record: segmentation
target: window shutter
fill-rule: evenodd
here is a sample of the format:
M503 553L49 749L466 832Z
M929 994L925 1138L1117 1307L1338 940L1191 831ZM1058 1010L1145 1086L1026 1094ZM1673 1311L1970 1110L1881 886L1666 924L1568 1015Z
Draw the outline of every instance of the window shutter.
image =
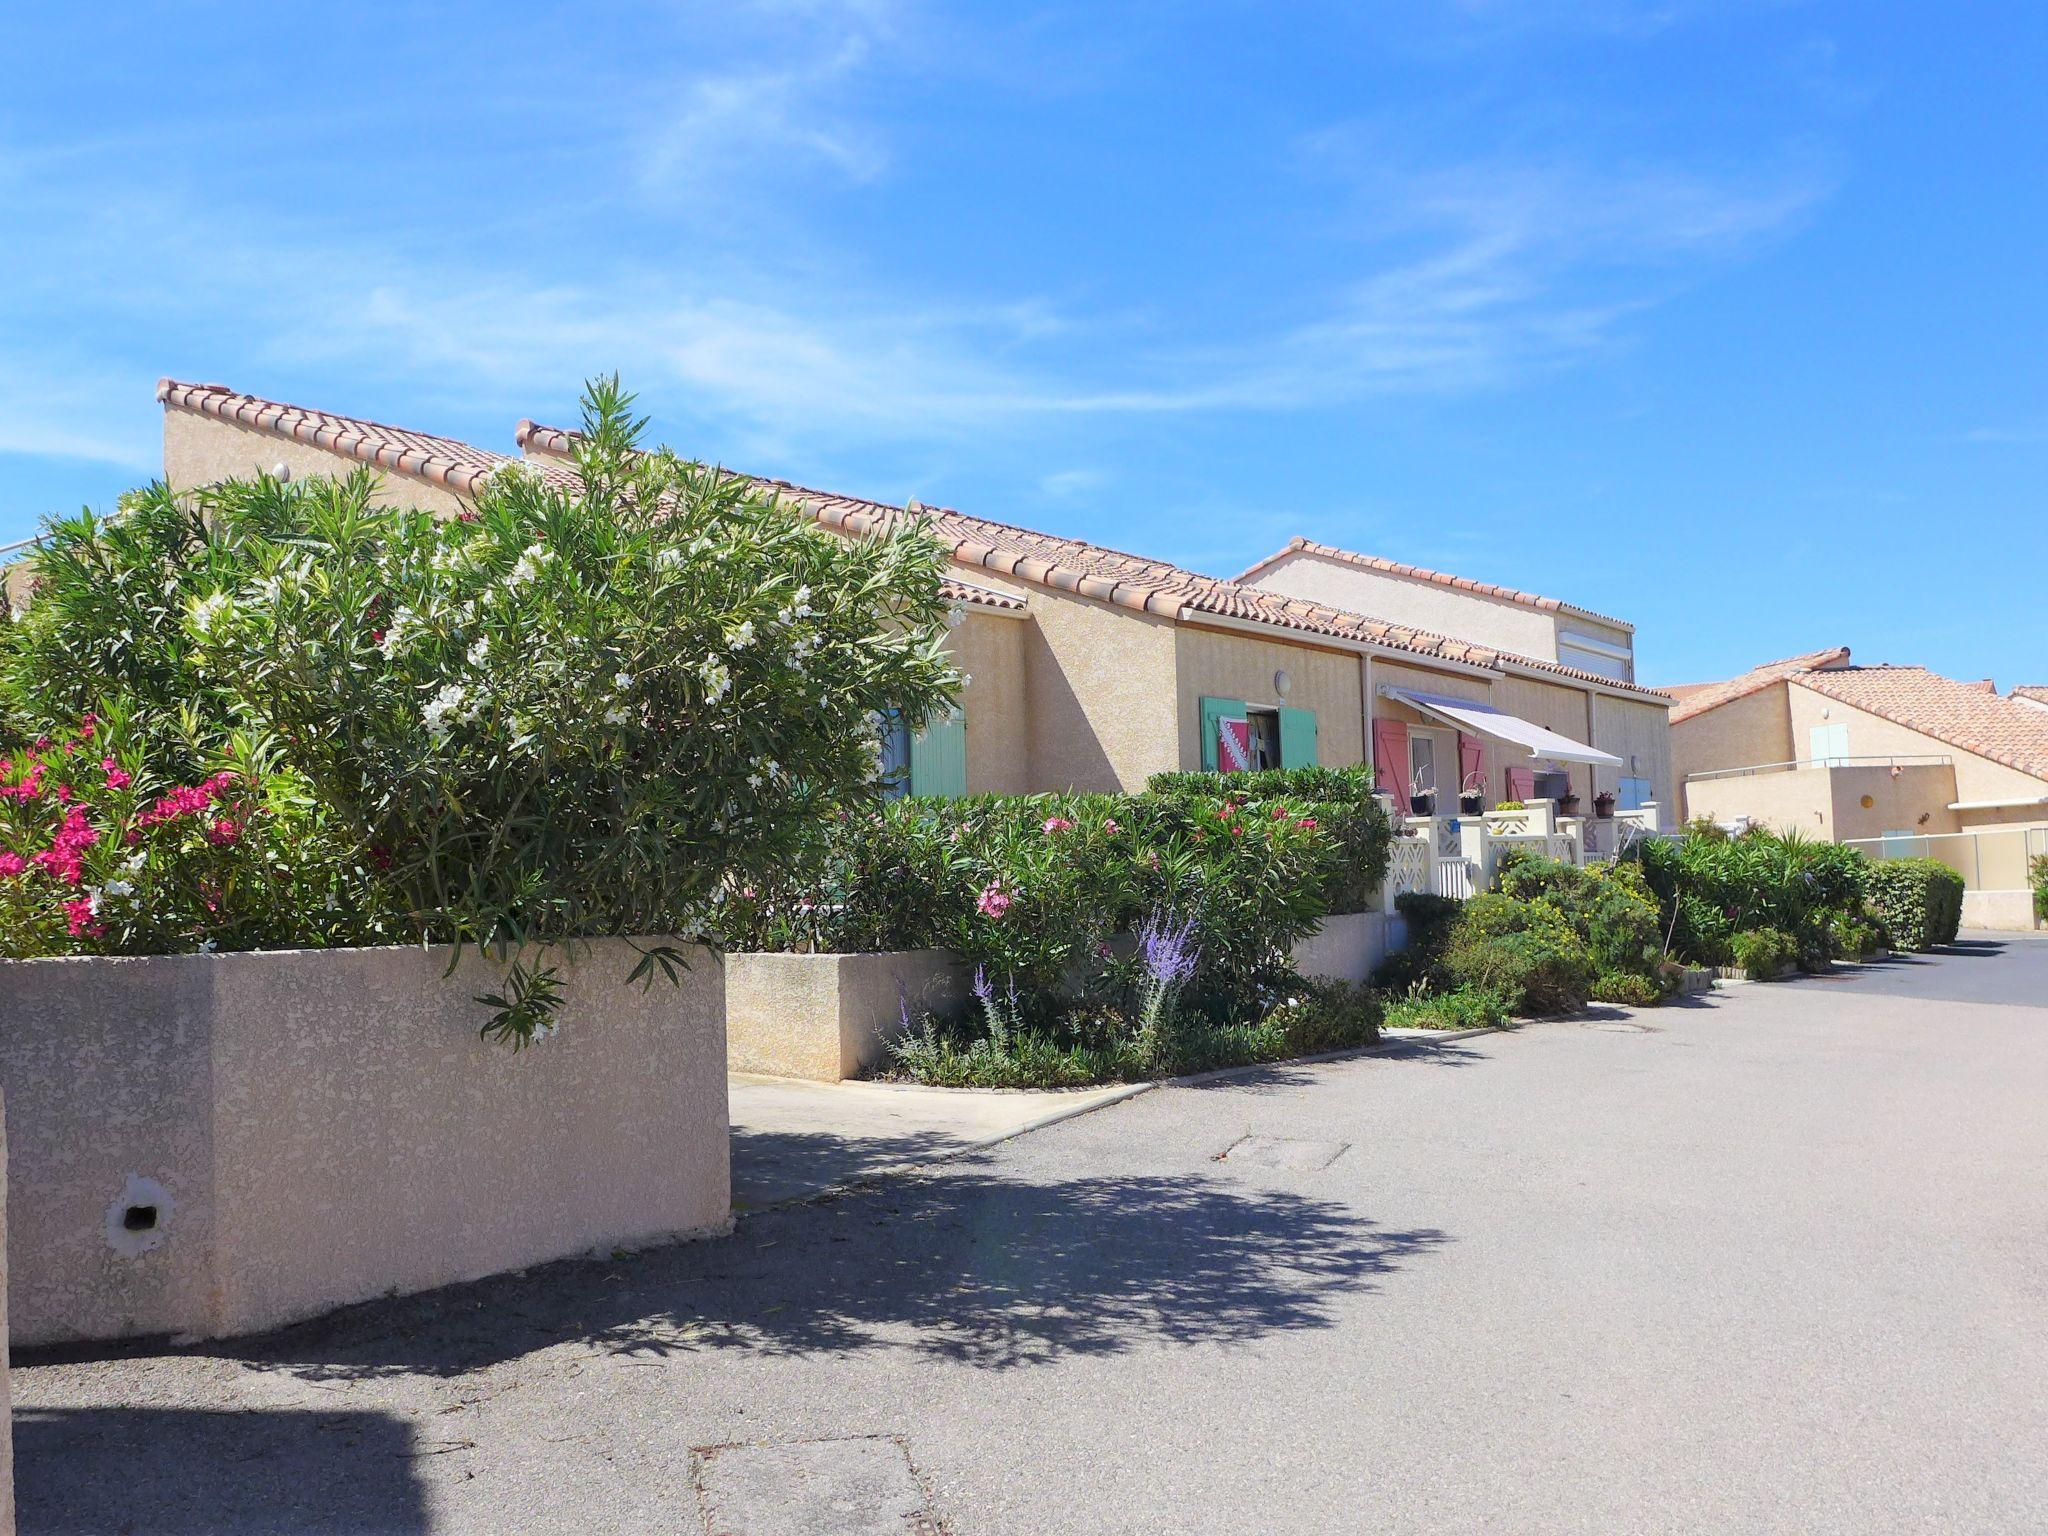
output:
M1200 726L1200 763L1204 771L1215 772L1219 767L1218 737L1220 722L1226 719L1241 719L1247 717L1248 711L1244 701L1224 698L1204 696L1199 700Z
M1288 769L1318 766L1317 732L1317 717L1313 710L1282 707L1279 711L1280 751L1281 767Z
M912 739L910 750L910 793L919 796L961 796L967 793L964 711L956 707L945 717L934 720Z
M1376 790L1390 795L1396 812L1404 816L1410 813L1411 803L1409 784L1409 741L1407 725L1403 722L1383 717L1376 717L1371 720L1373 762Z
M1536 773L1533 767L1511 767L1505 770L1506 799L1525 802L1535 798Z

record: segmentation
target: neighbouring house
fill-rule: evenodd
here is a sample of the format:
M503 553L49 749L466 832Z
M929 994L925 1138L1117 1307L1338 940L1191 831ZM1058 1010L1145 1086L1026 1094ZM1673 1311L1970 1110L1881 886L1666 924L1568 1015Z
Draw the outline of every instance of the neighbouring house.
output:
M2010 697L2021 704L2037 709L2048 711L2048 685L2020 685L2013 689Z
M1966 921L1976 926L2025 929L2034 926L2026 872L2029 858L2048 852L2048 708L2021 696L2001 696L1992 681L1956 681L1918 666L1856 665L1844 646L1774 661L1722 682L1673 687L1672 748L1686 815L1729 824L1744 820L1863 847L1877 857L1930 856L1956 867L1966 880Z
M1453 815L1462 789L1487 801L1574 797L1588 812L1603 793L1653 819L1672 794L1666 695L1633 684L1628 625L1520 593L1509 606L1561 625L1554 638L1513 646L1508 628L1451 611L1464 630L1424 623L1399 607L1285 591L1283 570L1250 582L1229 582L1101 546L930 507L898 508L767 479L757 481L835 532L858 538L917 516L948 545L962 620L950 642L968 679L956 717L903 744L915 793L1136 789L1160 770L1371 762L1405 811ZM386 474L385 496L454 514L479 483L510 458L454 440L239 394L223 386L163 381L157 393L165 411L165 479L185 487L261 470L333 475L366 463ZM514 433L525 462L567 476L572 433L526 421ZM1563 632L1595 631L1606 652L1577 650ZM1481 595L1506 591L1431 577ZM1587 655L1606 670L1577 665Z

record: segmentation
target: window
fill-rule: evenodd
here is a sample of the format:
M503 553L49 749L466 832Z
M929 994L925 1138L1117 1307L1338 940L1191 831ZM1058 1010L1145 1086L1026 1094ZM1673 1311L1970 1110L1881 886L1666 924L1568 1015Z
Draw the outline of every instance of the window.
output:
M1436 781L1435 762L1435 742L1431 736L1418 732L1411 732L1409 740L1411 814L1434 815Z
M1251 708L1246 711L1250 730L1250 770L1257 771L1279 768L1282 764L1280 722L1278 712L1269 709Z
M1572 793L1568 771L1559 769L1538 769L1534 776L1534 797L1540 800L1559 801Z
M1617 805L1620 810L1629 811L1639 810L1652 801L1653 795L1651 780L1641 777L1621 776L1617 784Z

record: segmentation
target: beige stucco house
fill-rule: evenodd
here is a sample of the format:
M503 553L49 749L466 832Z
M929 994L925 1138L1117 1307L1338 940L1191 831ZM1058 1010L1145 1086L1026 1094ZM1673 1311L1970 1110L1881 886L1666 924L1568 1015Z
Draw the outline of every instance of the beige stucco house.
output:
M1283 559L1234 583L1100 546L935 508L902 509L771 480L760 481L829 529L856 538L918 516L948 545L962 621L950 642L968 678L958 719L911 746L911 787L933 793L1138 789L1156 771L1230 766L1234 749L1258 765L1374 763L1383 782L1425 809L1454 812L1461 787L1493 801L1572 792L1589 812L1601 792L1655 807L1672 798L1666 696L1633 683L1631 628L1554 601L1423 573L1402 585L1313 591L1299 563ZM454 440L235 393L224 386L163 381L166 480L182 487L280 467L296 475L337 474L367 463L386 475L385 497L452 513L509 457ZM528 421L514 431L520 453L545 473L567 475L572 434Z
M2022 696L2001 696L1990 681L1961 682L1915 666L1856 666L1844 646L1774 661L1722 682L1673 688L1672 747L1686 814L1731 823L1741 819L1864 847L1877 856L1932 856L1956 866L1967 882L1966 922L1990 928L2033 927L2026 871L2029 858L2048 851L2048 709Z

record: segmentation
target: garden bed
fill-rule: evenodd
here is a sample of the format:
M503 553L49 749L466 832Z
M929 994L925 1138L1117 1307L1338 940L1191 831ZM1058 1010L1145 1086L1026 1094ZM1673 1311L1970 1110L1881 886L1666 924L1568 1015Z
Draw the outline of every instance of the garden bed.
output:
M499 966L472 951L450 975L447 949L388 948L0 962L0 1083L12 1122L13 1332L16 1345L151 1335L225 1336L257 1331L380 1295L418 1291L563 1256L726 1230L730 1222L723 980L710 954L693 950L678 983L624 984L637 956L625 940L598 940L561 967L563 1004L547 1039L521 1053L479 1038L477 993L500 980Z

